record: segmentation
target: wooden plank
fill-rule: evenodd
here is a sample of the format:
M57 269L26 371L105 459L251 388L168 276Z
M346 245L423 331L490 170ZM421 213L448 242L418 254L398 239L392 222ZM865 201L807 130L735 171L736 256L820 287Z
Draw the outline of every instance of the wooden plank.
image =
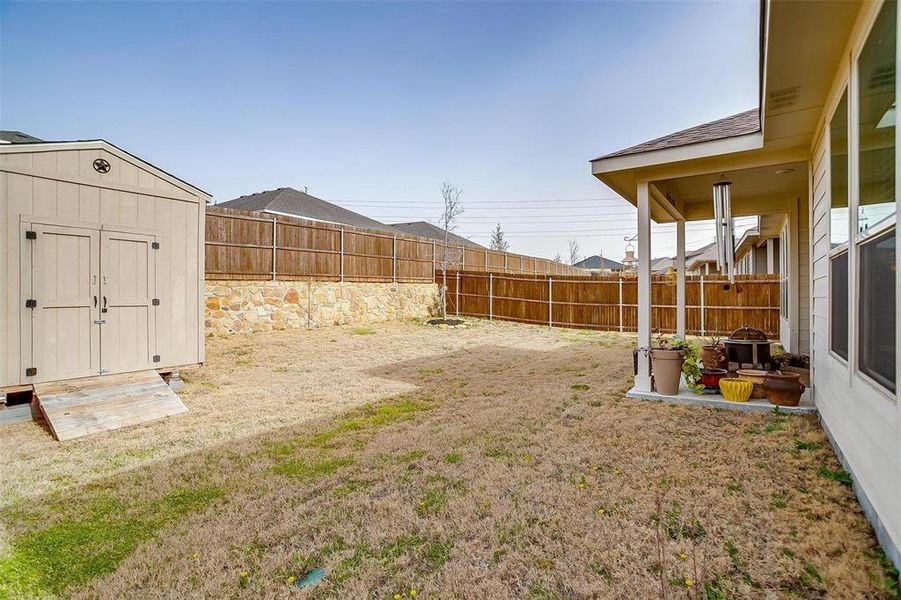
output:
M39 406L55 438L60 441L74 439L88 435L144 423L164 417L187 412L187 408L155 370L93 377L35 385L35 394Z

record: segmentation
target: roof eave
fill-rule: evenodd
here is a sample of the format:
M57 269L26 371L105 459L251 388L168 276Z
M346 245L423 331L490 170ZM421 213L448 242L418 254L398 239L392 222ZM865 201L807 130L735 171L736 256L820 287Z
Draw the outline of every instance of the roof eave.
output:
M607 158L601 157L591 161L593 175L599 177L604 174L632 169L644 168L690 160L709 158L732 153L759 149L763 147L763 134L761 130L756 132L668 148L611 157Z

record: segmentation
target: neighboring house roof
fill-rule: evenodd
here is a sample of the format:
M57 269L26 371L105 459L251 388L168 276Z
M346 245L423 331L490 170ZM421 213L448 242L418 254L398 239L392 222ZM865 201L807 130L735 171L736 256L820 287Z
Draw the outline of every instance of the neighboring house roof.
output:
M307 219L364 228L393 232L391 226L292 188L286 187L243 196L216 205L221 207L244 210L275 213Z
M588 269L624 270L624 266L622 263L597 255L593 255L582 260L572 265L577 268Z
M445 236L445 230L437 226L425 221L410 222L390 224L389 226L403 233L432 239L444 242ZM455 245L463 245L474 248L485 250L486 247L461 236L448 232L448 243Z
M595 160L635 154L711 141L753 133L760 131L759 109L755 108L744 112L683 130L636 145L599 157Z
M0 130L0 143L29 143L42 142L43 140L19 131L7 130Z
M651 264L651 272L658 273L665 272L675 265L675 260L670 257L662 257L664 258L652 259Z
M687 266L687 270L694 270L706 263L717 261L717 250L715 242L700 249L701 251L690 256L691 260L686 259Z

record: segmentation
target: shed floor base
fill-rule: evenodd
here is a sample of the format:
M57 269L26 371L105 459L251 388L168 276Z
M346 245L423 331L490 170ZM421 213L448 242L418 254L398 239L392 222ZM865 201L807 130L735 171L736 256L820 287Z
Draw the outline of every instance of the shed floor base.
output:
M100 376L34 385L37 402L55 438L62 441L142 423L181 413L187 412L187 408L155 370L132 373Z

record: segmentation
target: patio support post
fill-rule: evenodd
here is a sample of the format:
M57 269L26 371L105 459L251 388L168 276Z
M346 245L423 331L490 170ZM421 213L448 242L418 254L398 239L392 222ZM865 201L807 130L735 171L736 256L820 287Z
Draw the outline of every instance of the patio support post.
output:
M684 339L686 335L686 285L685 262L685 220L679 220L676 224L676 243L677 247L676 274L676 335Z
M769 237L766 242L766 253L767 259L766 270L767 274L775 274L775 260L774 239Z
M637 312L638 348L651 348L651 249L650 204L649 183L645 181L637 183L637 219L638 287ZM652 391L649 355L643 352L639 352L637 357L638 367L635 379L635 391L648 392Z

